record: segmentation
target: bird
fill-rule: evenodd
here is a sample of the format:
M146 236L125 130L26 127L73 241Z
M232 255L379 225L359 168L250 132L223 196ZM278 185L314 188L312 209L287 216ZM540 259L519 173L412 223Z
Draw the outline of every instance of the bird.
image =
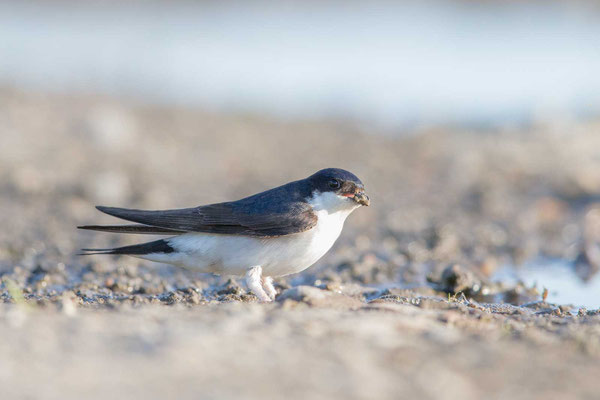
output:
M125 255L172 265L206 273L233 276L244 276L247 287L261 302L272 302L277 294L273 284L273 278L301 272L312 265L328 252L340 235L346 218L357 208L370 205L370 200L360 179L349 171L337 168L323 169L304 179L295 181L234 201L211 204L188 208L156 211L97 206L98 211L136 224L120 225L92 225L78 226L79 229L118 233L151 234L170 236L163 239L122 247L103 249L82 249L81 255Z

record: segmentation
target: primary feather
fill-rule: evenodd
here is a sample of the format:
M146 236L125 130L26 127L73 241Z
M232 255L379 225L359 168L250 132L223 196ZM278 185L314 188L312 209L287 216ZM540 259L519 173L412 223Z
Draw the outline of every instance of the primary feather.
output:
M78 229L118 233L145 234L168 235L173 235L185 233L185 231L164 228L138 224L132 225L92 225L78 226Z

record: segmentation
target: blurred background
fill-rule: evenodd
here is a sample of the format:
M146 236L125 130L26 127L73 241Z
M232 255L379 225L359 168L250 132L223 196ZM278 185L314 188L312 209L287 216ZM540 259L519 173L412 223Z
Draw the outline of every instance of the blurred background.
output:
M354 214L337 248L313 270L291 280L347 280L376 285L420 283L454 262L501 282L524 280L529 285L552 286L551 299L598 307L593 294L600 281L594 278L599 265L600 134L597 121L600 108L600 6L595 2L352 1L338 2L200 2L182 1L72 2L68 1L18 2L0 2L0 154L3 213L13 230L3 232L1 263L6 272L18 265L28 271L45 262L48 271L60 264L66 276L57 282L59 291L80 281L81 268L105 261L72 257L78 247L113 245L132 239L74 231L74 224L109 221L94 211L93 204L156 208L182 207L237 198L310 174L323 167L336 166L352 170L364 180L373 198L373 207ZM352 264L348 277L339 271Z
M437 124L501 125L551 119L584 118L597 115L600 104L599 8L596 2L567 1L485 2L482 1L345 1L317 2L217 1L2 2L0 6L0 74L3 84L36 90L72 93L100 93L128 97L150 103L190 105L225 112L237 111L288 118L336 118L378 126L409 127Z
M347 398L441 397L482 398L481 385L494 385L509 398L551 398L575 387L595 393L593 373L580 374L581 354L563 346L563 339L579 349L600 349L596 326L550 324L521 336L523 342L501 340L544 319L500 320L506 309L491 315L495 329L476 320L463 331L451 330L458 313L428 321L422 314L328 314L320 309L254 308L241 279L209 276L134 259L75 256L80 248L116 246L141 242L143 237L76 231L76 225L116 222L94 210L94 204L153 209L186 207L241 198L332 166L351 170L364 181L373 206L355 211L331 252L305 272L276 280L279 291L305 284L368 301L385 295L428 295L444 298L460 292L481 302L521 305L542 298L564 305L557 313L600 308L600 95L600 3L596 1L202 1L0 1L0 300L45 307L29 325L10 307L1 307L0 376L5 390L27 387L31 397L62 398L66 386L74 397L101 398L125 393L164 398L183 393L197 399L195 387L211 387L213 398L237 397L250 387L242 377L264 383L251 386L262 398L293 397L332 398L341 389ZM78 320L55 318L52 309L70 318L78 308L121 310L119 314L81 312ZM302 385L282 371L306 371ZM132 313L127 307L158 303L175 307L138 308ZM188 306L227 303L183 313ZM254 352L241 337L251 336ZM513 385L498 377L500 369Z

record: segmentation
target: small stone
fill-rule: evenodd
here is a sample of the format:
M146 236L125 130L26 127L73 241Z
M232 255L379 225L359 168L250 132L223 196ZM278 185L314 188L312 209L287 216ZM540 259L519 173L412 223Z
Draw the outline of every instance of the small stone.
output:
M443 271L439 282L441 289L449 293L453 293L464 292L469 294L473 292L478 292L482 286L482 282L470 271L469 271L457 264L455 264L448 267Z
M289 300L306 303L307 304L315 307L338 308L359 308L364 304L359 300L339 293L323 290L310 286L298 286L286 290L278 296L277 301L282 302Z

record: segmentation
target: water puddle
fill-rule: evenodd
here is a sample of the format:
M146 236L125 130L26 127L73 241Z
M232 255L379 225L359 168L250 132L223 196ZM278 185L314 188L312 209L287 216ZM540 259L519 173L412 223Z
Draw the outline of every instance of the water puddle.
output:
M542 292L544 288L548 289L547 302L558 304L568 304L589 309L600 309L600 274L596 274L587 281L583 280L575 274L573 263L563 260L537 260L518 267L506 266L493 275L491 280L509 283L523 282L527 286L536 286Z

